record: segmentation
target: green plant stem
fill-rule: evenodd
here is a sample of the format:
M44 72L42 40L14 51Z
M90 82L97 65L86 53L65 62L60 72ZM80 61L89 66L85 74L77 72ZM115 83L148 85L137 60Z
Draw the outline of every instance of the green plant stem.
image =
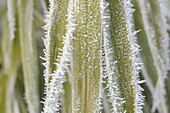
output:
M21 55L23 70L24 77L25 91L26 101L28 105L28 111L31 113L38 113L39 111L39 106L38 81L38 69L36 49L35 42L34 38L32 36L33 24L32 26L33 18L33 0L19 0L18 3L18 7L19 23L20 43L21 51Z
M69 64L68 58L70 56L69 51L70 47L70 41L72 37L70 31L71 33L70 29L73 27L70 24L72 20L72 13L68 11L71 10L71 6L69 5L73 2L69 0L65 1L59 0L61 1L55 0L54 1L50 1L50 8L49 13L47 16L46 22L47 24L45 28L47 31L45 41L44 39L46 49L45 50L45 61L46 59L45 68L46 66L45 77L47 87L46 91L47 93L44 105L45 105L44 110L45 113L51 110L54 112L60 111L60 107L62 107L61 111L65 113L66 113L70 112L71 104L71 94L71 90L70 81L66 81L66 79L68 80L69 79L69 75L66 68L70 68L66 66L70 65ZM59 79L61 79L58 81L62 81L61 78L67 78L63 81L66 83L55 82ZM51 101L50 95L55 95L55 101ZM53 92L52 88L55 88L58 87L56 92ZM57 108L53 110L53 106L55 107ZM64 92L65 90L65 94L60 94ZM59 98L63 98L60 101ZM60 103L62 103L62 106L60 106ZM50 104L52 107L49 107Z
M75 20L76 20L75 24L77 24L74 34L75 39L76 38L73 42L73 49L74 47L73 54L73 61L72 65L73 69L72 70L73 75L72 90L73 88L72 95L72 113L81 113L79 112L86 113L98 112L100 111L99 107L100 105L99 101L100 97L101 79L100 72L100 56L99 52L100 48L101 30L101 21L100 16L101 18L100 7L100 0L75 0L75 6L74 10L75 14Z
M7 94L6 95L7 91L7 83L8 79L7 78L9 77L1 72L0 75L0 96L1 94L0 101L0 108L1 112L6 113L7 111L6 110L7 106L6 102L7 103L6 101L7 97L6 98Z
M138 43L142 49L141 53L140 51L142 61L143 61L145 67L142 70L143 76L147 76L145 77L146 83L152 84L148 86L150 90L152 93L154 89L149 87L154 87L156 84L157 78L158 80L158 74L157 76L156 70L154 66L153 56L152 55L151 48L149 46L147 30L148 30L150 29L146 29L145 23L144 21L145 15L144 15L146 10L144 5L140 2L137 1L139 0L134 0L134 3L133 1L136 11L134 13L134 17L135 29L137 30L141 29L141 31L137 34L138 38ZM149 77L150 80L148 82L148 79L146 77Z
M3 16L5 17L3 22L4 22L3 30L4 36L3 34L2 44L3 60L4 58L3 63L4 65L3 69L5 70L3 70L6 75L8 75L8 82L9 82L6 87L7 87L6 94L6 112L11 113L12 113L12 101L14 97L13 92L14 94L14 88L17 75L17 72L20 61L20 51L19 42L18 31L14 32L13 37L13 39L11 39L11 35L10 33L12 29L9 28L9 22L8 22L6 17L8 16ZM12 4L16 7L15 5L17 4ZM16 26L17 28L17 25ZM15 37L17 38L14 38Z
M144 67L143 74L147 82L147 84L150 90L153 97L153 103L152 112L154 112L157 108L159 112L162 112L167 113L167 111L165 99L165 90L164 86L168 68L169 64L169 60L167 51L168 49L168 37L166 23L166 14L162 6L164 1L161 2L157 0L140 0L142 1L135 0L134 2L137 9L137 11L135 14L135 21L136 29L139 29L140 26L142 29L141 33L138 34L138 40L139 44L143 49L141 53L141 56L144 63ZM159 102L158 103L158 98L161 98ZM151 82L149 82L150 80L151 78ZM152 88L150 87L154 87L154 89Z
M67 17L66 13L67 15L68 0L64 1L60 0L61 1L55 0L54 0L54 4L55 5L51 6L51 12L49 12L49 17L47 17L47 36L45 36L49 39L46 40L50 42L49 43L46 48L47 50L47 54L49 58L48 58L46 62L47 62L46 73L48 77L46 78L46 82L49 83L51 79L50 74L54 73L54 72L57 68L56 64L54 63L57 63L56 59L58 59L60 55L58 54L63 52L61 50L63 46L62 41L63 43L63 36L65 36L66 30L67 20L66 22Z
M70 113L71 111L71 100L72 96L71 93L72 89L71 91L71 81L69 80L69 76L70 75L66 74L67 78L67 81L64 83L63 84L65 92L66 93L62 94L61 98L62 98L61 102L62 100L62 112L65 113Z
M119 113L127 112L128 113L133 113L137 112L138 107L136 103L139 103L136 101L140 101L141 97L136 99L136 95L139 95L136 92L137 88L134 82L138 82L134 80L136 75L136 77L138 76L136 72L135 73L136 67L134 66L137 62L133 60L134 57L133 52L135 49L135 47L132 48L134 42L134 37L131 32L132 32L130 27L129 26L130 22L128 19L131 17L128 17L133 9L126 9L127 5L127 0L126 2L121 0L106 0L109 4L108 8L110 11L110 31L106 31L107 33L111 35L106 36L105 42L106 56L108 75L109 73L108 79L110 84L108 84L109 93L110 97L110 101L112 104L112 112ZM129 12L127 11L130 10Z

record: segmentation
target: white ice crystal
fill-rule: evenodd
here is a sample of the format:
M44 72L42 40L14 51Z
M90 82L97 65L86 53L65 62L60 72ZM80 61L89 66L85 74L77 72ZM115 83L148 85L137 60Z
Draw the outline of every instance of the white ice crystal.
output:
M15 26L16 23L15 22L14 12L15 14L14 10L15 12L14 6L15 2L14 4L14 0L7 0L7 10L8 8L7 13L8 20L10 32L10 39L13 40L15 36L15 34L14 34L16 29Z
M131 18L132 14L135 11L132 8L133 5L130 2L130 0L124 0L125 8L125 12L127 19L127 21L129 36L132 53L131 52L132 57L133 67L134 67L133 71L134 75L132 83L134 87L135 91L135 107L136 105L135 112L138 113L142 113L142 109L144 104L144 97L142 93L143 90L144 92L144 89L139 85L144 82L145 82L144 80L140 81L139 78L139 73L141 69L143 64L142 63L138 57L137 59L137 53L138 53L140 49L139 50L139 46L136 42L136 38L135 36L137 32L138 32L140 31L133 32L132 29L133 26Z
M109 2L108 4L105 0L101 3L102 12L103 16L102 14L103 24L102 23L103 27L103 43L105 55L105 60L106 66L104 70L103 70L105 73L106 74L102 77L107 78L107 84L106 88L107 88L109 92L107 96L109 96L109 101L112 105L113 108L110 110L113 112L118 112L118 108L114 105L118 105L124 102L124 99L122 98L118 98L121 96L117 93L119 93L119 89L116 83L117 82L113 82L113 79L116 81L117 78L115 77L113 78L113 75L116 69L114 68L116 68L115 64L116 62L113 63L113 59L112 55L114 51L113 48L109 48L110 45L109 41L110 37L111 37L109 32L107 31L110 31L110 12L108 8L107 7L109 6ZM104 60L103 58L102 60Z
M59 112L60 110L61 105L60 102L60 96L59 98L60 93L64 93L63 84L66 80L66 78L65 73L67 72L70 60L71 52L72 48L71 44L73 37L72 33L74 30L75 26L73 16L74 16L73 9L73 0L71 0L69 1L68 10L67 8L68 12L67 18L68 24L66 27L67 30L65 36L63 37L63 41L64 47L63 45L61 56L56 59L58 62L57 64L56 62L57 68L57 69L54 73L50 75L46 75L47 77L50 76L53 78L50 81L50 83L48 83L46 91L46 96L44 104L44 113L50 113ZM49 59L48 54L49 46L49 42L48 42L50 37L48 36L47 36L45 40L46 51L45 52L47 64L45 65L47 69L48 62ZM51 17L51 15L50 15L53 11L53 1L50 1L51 6L50 9L49 17ZM50 24L49 22L49 26L47 22L47 29L50 29ZM48 31L47 30L47 35L48 35ZM49 19L48 21L50 21Z
M118 112L122 111L125 112L127 111L120 107L115 107L118 106L122 106L122 104L126 102L124 98L121 98L119 86L117 82L116 82L118 79L120 75L118 74L116 65L117 61L114 60L113 56L114 52L114 48L111 47L114 46L110 43L111 35L108 31L112 30L110 28L111 17L110 19L110 12L109 8L106 8L110 5L104 0L103 1L102 5L102 9L103 17L102 15L103 23L103 38L104 42L103 44L105 53L105 57L106 67L104 70L106 71L105 75L103 77L107 78L107 83L106 90L107 88L109 92L108 94L110 103L112 104L112 108L111 111L114 112ZM135 40L136 42L135 34L138 32L132 32L132 27L133 25L131 19L132 13L134 10L130 7L132 7L132 3L131 5L130 0L124 0L124 5L126 17L126 21L127 25L126 26L129 34L128 35L130 42L132 52L131 53L132 64L134 76L133 75L132 80L131 82L133 86L135 97L135 111L136 113L140 113L142 112L141 108L142 109L144 97L141 92L143 91L139 84L144 82L139 80L139 71L141 68L142 63L140 61L136 56L139 51L139 47L136 43ZM119 75L117 76L112 76L114 75ZM117 34L118 32L117 30L117 32L115 31ZM121 44L121 40L120 43L118 44Z

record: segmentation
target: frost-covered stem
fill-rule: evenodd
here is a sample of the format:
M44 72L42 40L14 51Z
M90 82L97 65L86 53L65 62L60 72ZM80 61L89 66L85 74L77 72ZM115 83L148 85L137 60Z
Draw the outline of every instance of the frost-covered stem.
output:
M44 52L45 56L44 61L45 59L44 67L45 65L45 70L44 74L45 78L45 83L47 87L48 85L49 82L50 84L51 75L57 68L58 67L54 64L57 63L56 59L60 56L62 55L58 53L62 53L61 48L62 50L63 45L62 41L64 36L66 32L66 28L67 20L66 22L67 17L66 13L67 15L68 0L64 1L60 0L49 0L50 2L49 13L48 11L47 16L45 22L46 22L46 26L44 26L44 29L47 31L45 36L44 43L45 47Z
M168 30L166 22L166 13L164 8L165 8L163 1L157 0L139 0L141 1L136 0L136 5L138 5L140 12L139 11L140 16L138 15L137 17L142 17L142 20L139 18L136 26L142 26L144 35L141 34L138 41L141 46L142 47L143 47L142 55L144 63L145 69L147 69L147 73L152 79L155 87L154 92L152 92L153 99L153 103L152 112L154 112L157 108L159 112L162 112L167 113L165 94L165 86L164 86L168 68L169 68L169 64L168 49L168 38L167 30ZM155 76L157 76L157 79L155 79ZM148 47L147 48L147 49L144 48Z
M140 82L138 77L139 69L141 68L140 63L136 57L136 55L139 50L138 51L138 46L135 42L135 31L133 34L132 29L131 18L131 14L133 11L131 8L131 4L129 0L106 0L106 2L108 2L104 8L106 10L104 13L103 19L104 39L104 43L106 58L106 69L108 72L108 82L107 87L109 92L108 96L111 98L109 100L112 105L112 107L111 111L117 113L125 113L123 112L131 113L142 112L143 98L141 91L143 90L139 85Z
M157 79L157 75L156 70L153 63L151 50L148 44L148 40L147 37L146 39L147 35L145 27L143 20L144 14L146 14L146 10L145 8L146 4L142 4L141 2L138 2L138 0L133 0L133 3L135 7L134 17L135 19L134 18L135 29L137 30L141 29L141 30L137 35L138 39L138 43L142 49L142 51L140 51L140 55L142 60L144 64L144 67L142 69L142 73L146 81L146 83L151 93L154 94L154 87L156 83Z
M77 25L74 33L74 37L76 38L73 42L73 48L74 46L73 55L73 70L72 68L73 77L72 90L73 88L72 95L72 113L96 113L100 111L100 91L101 86L100 65L100 55L99 51L100 49L101 29L101 19L100 4L100 0L75 0L75 10L74 8L76 22L75 22Z
M155 38L156 40L152 42L154 42L156 47L157 47L157 52L158 50L159 55L157 59L161 60L159 61L158 62L163 65L160 66L160 67L163 72L164 70L167 74L167 70L169 69L169 63L170 65L169 58L168 54L170 54L166 51L168 51L169 43L169 37L167 32L168 30L167 20L166 16L167 16L165 3L164 2L166 1L162 0L149 0L151 7L151 11L153 12L148 14L152 14L151 19L150 17L151 21L151 27L152 25L155 31L154 34L155 32ZM164 76L166 79L166 74L161 75ZM161 59L159 59L159 56L160 56Z
M8 113L12 113L12 103L13 105L12 101L14 97L14 88L17 75L17 71L20 59L20 54L19 56L20 52L19 43L18 32L15 32L15 34L16 38L13 40L11 40L10 36L12 35L10 34L11 30L9 25L10 24L7 20L7 16L3 16L5 17L3 23L3 33L2 44L3 60L4 65L5 63L4 69L4 73L7 75L8 79L8 83L6 87L7 87L6 90L6 112ZM16 7L16 4L12 4L15 5Z
M163 5L163 1L159 0L151 0L147 1L150 2L152 14L151 22L153 27L155 31L155 36L154 45L156 49L155 50L158 54L153 56L157 56L155 58L155 65L158 65L159 68L157 69L158 77L157 83L156 85L155 92L153 96L153 106L152 111L153 113L156 109L156 107L159 111L160 112L168 113L168 109L166 105L166 99L165 94L166 96L165 84L165 80L167 76L167 72L169 68L169 63L170 63L169 59L169 55L168 51L169 47L169 37L167 32L168 28L166 24L167 24L166 19L166 14L165 10L166 10L165 6Z
M57 58L59 59L59 58L62 54L61 55L62 51L63 44L62 42L64 34L65 36L66 31L66 27L67 21L66 22L67 17L66 13L67 15L68 0L64 1L60 0L49 0L50 5L45 22L46 22L46 26L43 28L46 30L46 34L44 40L45 50L44 48L45 59L44 57L45 63L44 62L45 69L44 73L45 79L45 91L46 97L44 105L44 111L45 113L48 112L48 108L49 100L47 100L47 93L49 92L50 88L49 89L50 81L51 80L53 75L54 75L54 71L57 69L57 65L54 63L58 63ZM54 104L53 102L52 105L57 104L54 100ZM54 111L49 111L49 112L53 112ZM57 94L58 96L60 95L58 94ZM60 105L55 105L58 106ZM57 101L59 101L58 99ZM49 108L50 110L50 107Z
M19 30L20 36L19 34L20 39L21 55L23 69L24 77L25 93L26 101L28 105L28 111L31 113L38 113L39 111L39 106L38 81L38 69L37 56L36 51L35 42L32 36L32 30L33 24L32 26L33 18L33 0L18 0L18 6L19 24Z
M14 37L15 29L15 23L16 25L15 20L15 12L14 7L16 0L7 0L7 11L8 21L9 25L8 23L10 31L10 39L13 40L15 36Z
M45 58L46 64L45 62L46 71L45 69L46 87L46 91L45 89L46 96L44 104L44 113L51 113L58 112L61 110L61 106L60 97L61 93L64 93L63 84L66 80L66 73L68 73L70 62L72 46L71 45L73 38L72 31L73 33L75 25L74 23L73 0L65 1L54 0L50 1L50 11L47 20L47 25L46 27L47 31L47 35L45 41L44 39L45 45ZM53 64L55 65L50 65L49 63ZM67 12L69 13L67 15L66 11Z
M134 15L136 19L134 19L136 29L139 30L137 29L142 29L141 32L140 32L136 35L141 38L138 38L138 42L142 49L142 51L140 52L142 60L144 64L146 70L151 80L151 83L153 83L153 87L156 83L157 79L158 76L156 72L156 68L154 68L154 64L152 52L151 44L149 44L148 38L145 37L149 37L149 33L151 35L150 29L152 29L149 26L149 21L147 21L148 17L147 14L147 10L146 5L147 7L147 2L142 1L144 0L138 1L139 0L134 0L134 5L136 9L136 12L135 10ZM148 85L148 81L149 82L147 78L145 77L147 83ZM148 75L143 75L146 76ZM148 87L150 87L149 85Z
M107 76L108 74L106 68L106 60L105 56L106 58L105 51L104 42L104 38L105 34L104 33L105 33L104 29L101 30L104 32L102 32L101 47L101 62L100 60L101 64L101 68L100 66L102 81L102 90L101 94L102 92L102 97L103 109L105 113L110 113L111 105L108 101L109 97L107 96L108 92L107 88L106 86L108 82L107 80ZM101 7L102 9L101 11L102 17L101 16L102 20L104 16L103 14L105 11L106 5L102 0L101 2Z

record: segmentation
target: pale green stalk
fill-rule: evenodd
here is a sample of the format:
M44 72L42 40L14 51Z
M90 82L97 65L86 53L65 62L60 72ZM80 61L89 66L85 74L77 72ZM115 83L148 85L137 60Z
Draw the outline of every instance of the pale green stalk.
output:
M17 84L16 82L15 93L15 97L18 102L20 113L29 113L28 109L27 108L27 104L26 106L25 99L23 97L22 87L21 84Z
M70 77L67 73L66 75L67 77L67 81L63 84L65 92L65 93L61 95L61 100L62 98L61 102L62 100L62 113L70 113L71 111L71 99L72 97L71 90L72 92L71 87L71 83L70 79L69 81Z
M34 40L32 31L33 29L33 9L34 11L33 4L34 0L18 0L18 7L19 25L19 35L20 39L21 55L23 70L24 77L25 93L26 100L28 107L28 111L31 113L38 113L39 111L39 103L38 84L38 70L37 57L35 45L35 40Z
M75 0L74 6L74 10L75 14L74 13L76 27L74 33L74 37L77 39L74 39L73 44L73 54L72 71L73 75L72 82L72 113L96 113L100 111L101 82L100 69L100 56L99 49L100 51L101 30L101 17L100 0Z
M139 0L134 0L134 3L133 1L136 11L134 13L134 17L135 29L137 30L141 29L141 31L137 34L138 38L138 43L142 49L140 52L141 58L144 64L144 67L142 69L142 73L146 81L146 83L148 86L148 87L152 94L154 94L154 87L156 83L158 74L157 76L156 69L155 70L154 65L153 61L154 63L152 56L151 49L148 44L148 39L146 38L147 36L147 31L144 20L142 20L146 17L144 15L147 13L144 2L138 1Z
M4 19L3 23L4 21L3 31L4 35L3 33L2 45L3 59L3 65L4 63L3 71L4 71L3 73L8 76L8 81L9 83L7 84L6 97L6 112L8 113L12 113L13 111L12 107L13 105L12 101L14 97L13 92L14 94L14 88L17 75L17 72L20 61L20 54L19 41L18 32L15 32L14 37L12 38L16 37L15 39L11 40L11 33L10 35L12 28L11 30L9 26L10 22L8 22L6 17L7 17L6 15ZM16 4L12 4L15 6L16 6Z
M123 0L106 0L107 3L103 18L104 27L103 25L104 33L104 46L106 57L106 68L108 75L106 89L107 87L109 94L108 92L109 101L112 105L112 107L111 111L115 113L125 113L123 112L132 113L137 113L142 112L141 110L143 103L143 97L141 93L143 89L138 85L140 84L139 79L139 75L138 75L140 67L141 64L135 56L139 50L138 51L138 46L135 42L135 32L132 32L131 15L133 11L133 9L131 9L131 4L129 1Z
M14 97L13 92L14 94L14 87L16 78L16 74L18 66L18 61L20 57L21 56L16 57L16 54L19 54L18 41L19 43L18 38L14 40L11 40L10 38L11 34L9 33L13 32L13 38L14 36L14 31L10 31L13 30L9 28L9 22L7 17L9 16L5 15L3 19L3 24L2 29L3 27L2 33L3 31L1 47L2 49L2 57L1 62L3 67L1 67L0 78L2 84L0 85L3 87L0 87L1 98L0 99L0 108L2 111L0 112L8 113L12 113L13 111L13 107L12 109L13 104L12 101ZM12 4L14 8L14 6L16 4Z
M46 3L45 0L38 0L38 3L39 1L43 10L44 16L46 14L48 10L47 9Z
M16 0L7 0L7 10L8 24L10 31L10 39L13 40L15 36L14 34L16 29L15 28L15 23L16 25L15 18L16 20L15 15L15 6L16 2L15 4Z
M45 59L46 63L44 64L46 68L45 72L45 76L46 84L48 84L50 82L51 76L50 74L54 73L54 72L57 68L56 64L54 63L60 62L55 60L59 59L59 55L60 57L62 52L61 50L63 46L62 41L63 43L63 36L65 36L66 30L67 20L66 22L67 17L67 13L68 1L64 1L60 0L61 1L55 0L51 0L50 3L50 9L47 16L46 21L46 26L44 27L47 31L46 33L46 37L44 41L45 47L47 49L43 50L45 51Z
M3 113L7 113L6 110L7 106L6 102L7 104L6 100L7 96L7 88L8 76L4 74L1 72L0 73L0 111ZM11 109L10 107L9 109Z
M166 99L165 94L166 96L165 84L165 80L167 76L167 72L169 67L169 60L168 51L169 39L167 32L167 28L166 23L167 25L165 18L166 18L164 13L165 13L161 2L164 2L159 0L150 0L148 1L150 4L151 8L151 12L149 12L150 18L150 26L153 27L154 33L154 37L149 41L152 41L153 45L156 48L152 48L153 54L154 58L153 58L156 71L158 75L158 79L155 88L153 98L153 103L152 112L155 112L157 108L159 112L168 113L168 111L166 103Z
M20 113L18 101L16 98L13 98L12 102L13 100L13 113Z
M152 113L153 111L154 113L157 108L159 112L167 113L168 111L166 106L165 89L165 79L167 75L167 71L169 67L168 47L168 38L166 20L166 13L164 10L166 9L162 2L164 2L165 1L153 0L143 0L139 1L137 0L136 3L137 7L139 7L138 10L138 15L136 14L137 19L135 21L136 27L138 30L140 26L144 30L139 35L138 41L141 46L143 49L141 53L144 64L145 68L144 66L143 74L147 82L147 84L152 94L153 98L153 102Z
M51 0L50 3L50 9L47 16L45 30L47 30L46 34L46 38L44 39L45 47L45 68L46 66L45 72L46 92L46 96L44 104L44 112L47 113L59 112L61 107L61 103L62 103L62 112L66 113L70 112L71 102L71 97L69 93L71 93L71 87L69 81L65 81L69 79L68 74L69 66L68 68L69 63L70 51L71 47L70 46L72 37L71 34L73 26L72 25L73 20L72 17L72 11L70 11L72 7L71 8L72 1L68 0L67 1L59 0ZM62 94L60 93L64 93L64 89L66 94ZM61 101L60 100L61 97Z

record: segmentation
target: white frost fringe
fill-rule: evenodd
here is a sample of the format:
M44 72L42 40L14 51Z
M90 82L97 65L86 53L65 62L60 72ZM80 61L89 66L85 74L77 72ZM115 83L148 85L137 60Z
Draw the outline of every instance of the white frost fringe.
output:
M14 0L7 0L7 14L9 26L10 32L10 39L13 40L15 36L14 33L16 29L15 28L15 24L14 11Z
M68 69L69 64L70 60L71 52L72 48L71 44L73 37L74 39L73 34L72 34L75 28L74 19L73 20L74 15L73 8L74 5L73 0L71 0L69 1L68 12L68 17L67 22L68 20L68 24L66 27L67 31L65 36L63 38L63 42L64 46L62 49L61 57L58 58L60 59L55 59L60 63L56 63L57 67L57 69L53 74L49 75L47 75L47 70L49 69L46 69L45 74L46 78L49 76L53 77L52 78L50 82L47 86L46 92L46 96L44 104L44 113L52 113L59 112L60 110L61 105L60 100L60 96L59 98L60 93L64 93L63 84L66 80L66 78L65 74ZM50 29L50 18L52 17L54 1L52 0L50 2L50 11L48 15L49 19L48 21L47 19L47 36L45 40L45 47L46 45L45 56L46 62L45 67L48 67L49 63L48 61L49 59L49 42L50 38L48 32L49 32L48 29Z
M104 75L103 77L107 78L108 82L106 87L109 91L109 95L108 95L110 99L109 100L111 103L113 107L111 110L113 112L124 111L119 108L114 107L115 105L119 106L124 103L125 103L125 101L124 99L119 97L119 91L118 84L114 83L113 80L114 78L114 81L118 78L114 77L113 79L112 74L116 73L116 60L115 62L111 62L111 60L113 61L112 55L113 50L109 49L108 48L110 44L109 43L110 33L108 33L109 29L110 19L110 12L108 8L106 8L110 5L104 0L102 0L101 5L103 17L102 15L103 24L102 22L103 28L104 47L105 52L106 64L106 70L103 71L106 71L108 75ZM125 12L127 19L126 18L128 31L129 33L129 37L132 53L131 52L132 57L130 58L132 58L134 70L133 71L134 75L132 78L133 81L131 81L134 87L135 91L135 112L138 113L142 113L142 107L144 104L144 97L142 94L143 89L139 84L143 83L145 81L140 81L139 78L139 72L142 66L141 66L142 64L139 59L136 56L139 51L139 47L136 43L136 39L135 34L139 31L133 32L132 31L132 27L133 25L131 19L132 13L135 11L130 7L132 7L132 3L131 5L130 0L124 0L124 4ZM102 60L104 60L103 58ZM125 110L124 112L126 112Z
M142 91L144 91L144 90L140 85L140 84L145 82L144 80L140 81L139 78L139 73L143 64L141 63L140 59L135 56L138 54L139 50L139 46L136 42L136 38L135 36L138 31L133 32L132 29L133 26L132 21L132 14L134 11L134 9L132 9L132 5L133 6L130 1L131 0L124 0L125 13L127 18L127 26L129 33L129 39L131 43L130 46L131 44L132 55L132 59L134 70L133 69L134 76L132 80L133 80L132 83L134 87L136 96L135 97L135 112L138 113L142 113L142 109L144 104L144 97L146 97L142 95Z
M114 51L113 48L112 48L108 46L112 46L109 40L111 37L110 33L107 31L110 31L110 11L107 7L109 6L109 3L108 3L104 0L101 2L102 13L102 17L103 23L102 22L103 30L103 42L105 43L103 43L105 55L105 60L103 57L102 61L105 61L106 64L103 64L106 66L104 70L103 71L105 72L103 76L105 78L107 78L107 85L105 89L108 89L109 93L107 95L109 98L109 102L111 103L112 107L113 108L109 111L113 112L124 111L120 109L122 108L118 108L115 106L120 106L125 102L123 98L120 98L119 92L119 88L117 83L113 81L116 81L117 79L118 78L112 75L115 74L116 70L116 65L115 67L116 62L113 62L113 56L112 56Z
M49 34L50 36L51 27L51 23L53 15L54 5L54 0L50 0L50 3L49 12L47 12L46 18L45 23L46 21L46 25L44 26L44 30L48 31L45 33L45 38L43 39L45 47L44 51L43 49L45 57L46 58L41 58L46 61L45 62L45 63L42 64L45 66L44 77L45 75L45 84L47 87L48 81L48 77L51 76L47 73L49 73L48 68L50 65L50 60L49 62L50 58L50 53L49 55L50 51L50 47L49 49L50 45L50 38Z

